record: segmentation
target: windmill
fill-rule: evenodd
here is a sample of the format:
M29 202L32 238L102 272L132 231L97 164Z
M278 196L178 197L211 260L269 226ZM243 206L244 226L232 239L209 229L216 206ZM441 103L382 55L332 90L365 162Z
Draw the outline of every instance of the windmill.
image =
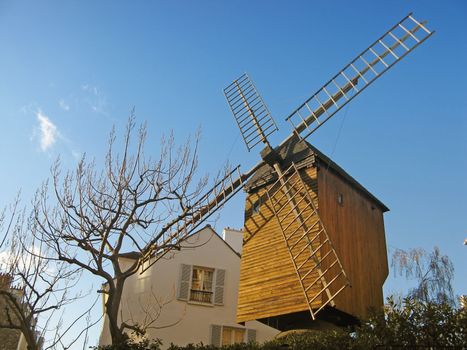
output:
M276 289L292 290L294 299L281 298L279 293L265 303L256 305L249 303L249 299L262 298L267 291L255 285L255 278L250 278L249 283L241 283L237 318L239 322L291 313L305 310L314 321L320 312L331 307L346 309L336 304L338 296L354 283L343 265L342 259L335 247L336 234L333 242L321 217L310 179L303 165L299 163L294 155L298 152L320 153L304 141L315 131L384 73L431 36L434 32L427 29L426 22L419 22L410 13L391 28L341 70L314 94L291 113L286 119L292 125L293 131L278 147L273 148L267 138L278 129L267 107L252 81L245 73L224 89L224 94L249 152L260 143L264 144L259 163L250 170L242 174L239 166L230 171L209 191L191 206L191 215L163 229L164 233L151 241L142 262L142 271L146 270L168 252L160 248L169 246L173 242L187 236L238 192L254 179L257 187L256 200L248 207L251 213L262 211L269 221L272 217L281 238L272 242L257 240L245 233L241 275L253 276L265 272L254 264L272 257L267 254L278 254L284 263L293 269L293 277L289 272L286 278L291 279L292 287L285 284L280 266L272 272L276 275L270 278ZM269 233L260 230L264 238ZM272 249L277 245L282 251ZM268 308L265 314L261 309Z

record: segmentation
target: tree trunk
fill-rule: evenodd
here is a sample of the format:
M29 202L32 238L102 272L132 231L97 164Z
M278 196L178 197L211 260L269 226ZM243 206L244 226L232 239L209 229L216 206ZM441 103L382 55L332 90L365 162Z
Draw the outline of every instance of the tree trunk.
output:
M118 313L119 313L122 294L123 291L124 281L117 281L115 286L109 286L108 294L108 298L106 304L105 303L106 309L105 311L109 321L109 329L113 346L114 345L119 344L123 344L127 338L123 331L120 327L120 323L118 319Z

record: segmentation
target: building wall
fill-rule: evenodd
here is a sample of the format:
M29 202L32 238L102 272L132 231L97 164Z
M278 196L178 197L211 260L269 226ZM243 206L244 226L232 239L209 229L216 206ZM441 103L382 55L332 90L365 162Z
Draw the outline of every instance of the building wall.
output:
M242 256L237 319L240 322L309 310L288 250L283 238L282 231L272 209L272 205L266 193L265 187L248 194L246 199L244 244ZM301 175L308 187L309 192L317 207L317 168L311 167L301 171ZM310 283L318 277L316 271L307 277L306 283ZM321 284L317 283L308 292L310 296L317 290L321 290ZM321 298L316 298L313 303L313 308L318 308L322 302ZM304 239L294 248L296 252L301 250L306 241ZM287 229L288 233L294 231L298 226L295 221ZM319 229L318 224L310 231L309 236L313 236ZM283 226L287 227L292 220L288 218L283 221ZM306 266L311 269L314 265L313 260L309 260ZM304 201L299 204L300 211L308 204ZM308 254L301 254L299 263L306 258ZM316 240L313 247L319 245L319 240ZM308 220L308 225L314 224ZM286 215L280 214L281 219ZM277 193L280 200L281 193ZM304 217L310 216L305 213ZM271 188L271 184L266 188ZM285 201L284 197L281 202Z
M0 329L0 340L1 338L0 346L0 350L17 350L20 339L22 336L21 331L13 329Z
M360 318L365 318L368 314L368 308L381 308L383 304L383 295L382 286L388 274L388 266L383 216L383 212L381 208L361 193L352 187L338 175L331 170L327 171L324 166L318 173L319 210L320 216L349 278L352 287L345 289L335 300L337 308ZM340 195L342 203L338 203Z
M185 242L181 251L172 253L159 261L151 268L144 273L132 276L126 283L125 289L122 300L122 319L135 321L140 323L148 318L148 309L153 315L161 313L148 331L148 338L162 338L165 348L172 343L179 345L202 342L206 344L211 344L211 325L217 325L256 330L256 340L261 342L270 339L279 332L258 322L247 322L244 328L236 322L236 316L240 258L211 228L205 228ZM183 301L177 299L182 264L199 266L225 270L224 297L224 302L222 306ZM105 320L101 337L100 344L110 344L110 337L107 327L107 320Z
M27 347L24 336L21 331L16 329L0 328L0 350L25 350ZM0 324L9 324L8 317L8 312L14 325L19 326L20 322L12 308L10 303L5 295L0 295ZM6 291L12 295L17 296L19 299L21 296L21 292L19 289L12 287L12 277L8 274L0 273L0 290Z
M334 300L338 309L360 318L366 318L369 308L380 308L383 304L382 286L388 274L388 270L383 215L383 209L357 189L331 170L322 169L318 171L316 167L310 167L299 171L307 186L324 226L349 279L351 285L341 291ZM246 200L244 245L242 257L237 322L277 316L308 310L306 302L277 220L274 215L266 193L266 187L248 193ZM342 274L338 276L341 269L338 263L328 270L329 265L334 261L330 253L322 262L321 271L326 272L326 279L328 283L337 276L328 290L332 296L347 283ZM324 292L312 302L312 308L317 310L327 298ZM309 296L321 290L322 284L318 281L308 292ZM317 257L324 257L328 253L329 245L324 245ZM317 273L309 275L309 285L318 278ZM326 236L321 232L318 244L324 242ZM337 202L339 193L343 201L342 205ZM310 238L320 228L316 225L316 230L309 234ZM289 231L293 230L297 225L291 225ZM314 267L314 262L310 259L310 266ZM302 217L307 217L306 212L302 212ZM295 251L299 251L300 247L294 247ZM260 209L255 208L260 203Z

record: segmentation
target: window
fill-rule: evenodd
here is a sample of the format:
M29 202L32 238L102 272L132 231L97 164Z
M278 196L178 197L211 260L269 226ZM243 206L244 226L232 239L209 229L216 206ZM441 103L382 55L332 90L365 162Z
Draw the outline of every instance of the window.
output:
M337 197L337 201L340 206L343 206L344 204L344 197L342 193L338 193Z
M199 302L210 303L212 302L213 288L213 283L214 269L207 268L194 266L192 273L192 279L191 283L190 296L189 300Z
M236 343L241 343L245 342L245 329L239 328L229 327L223 326L222 329L222 345L228 345Z
M224 305L224 287L226 275L226 271L222 269L207 267L181 264L181 268L177 293L177 299L185 301L199 303L215 305Z
M218 346L229 345L237 343L241 343L252 342L256 341L256 330L252 329L235 327L224 326L220 325L211 325L211 330L210 335L211 341L211 345Z
M260 208L262 204L262 201L261 196L258 200L253 203L252 208L252 214L254 215L259 213L260 212Z

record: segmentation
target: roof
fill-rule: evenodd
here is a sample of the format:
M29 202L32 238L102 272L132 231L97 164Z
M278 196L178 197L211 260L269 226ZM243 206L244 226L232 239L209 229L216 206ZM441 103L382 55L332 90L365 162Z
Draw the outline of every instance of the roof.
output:
M189 237L191 237L205 230L206 228L211 230L213 234L213 236L217 237L217 239L221 240L233 253L239 257L241 257L241 255L232 248L216 231L212 228L210 224L206 224L206 225L197 231L189 235Z
M324 165L350 184L355 189L363 194L381 208L384 212L389 211L389 208L371 193L343 169L323 153L309 143L297 137L292 137L285 142L274 149L283 160L282 167L287 168L294 162L299 169L304 167ZM245 186L246 192L251 192L258 188L270 183L278 178L271 165L263 164L253 175L247 182Z
M188 235L183 241L203 232L206 228L213 232L212 236L215 237L224 243L233 253L239 257L241 257L241 255L237 252L212 228L210 224L206 224L206 225L194 232ZM120 256L121 259L136 260L142 256L138 253L136 252L132 252L128 253L122 253Z

